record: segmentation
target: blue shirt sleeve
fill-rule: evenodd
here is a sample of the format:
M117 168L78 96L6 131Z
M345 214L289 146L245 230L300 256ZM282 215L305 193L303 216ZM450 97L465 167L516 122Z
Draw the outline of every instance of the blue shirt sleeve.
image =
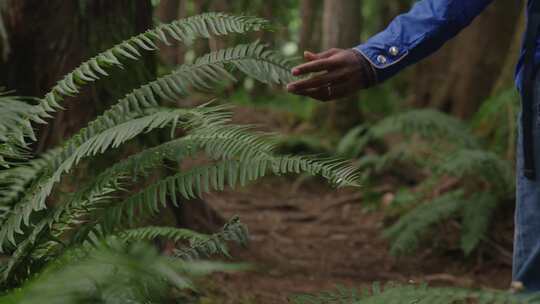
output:
M484 10L493 0L422 0L417 2L409 12L395 18L386 30L372 37L365 43L353 48L362 54L373 66L377 73L377 80L381 82L391 77L406 67L417 62L436 51L447 41L452 38L472 22L474 18Z

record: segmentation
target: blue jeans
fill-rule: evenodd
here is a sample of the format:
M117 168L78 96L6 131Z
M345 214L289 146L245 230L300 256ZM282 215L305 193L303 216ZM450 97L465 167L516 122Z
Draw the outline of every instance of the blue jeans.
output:
M528 179L524 176L523 169L524 164L522 146L522 125L519 126L517 150L517 191L516 195L517 201L515 217L515 232L513 266L513 280L522 282L526 289L526 292L540 292L540 74L536 78L535 82L534 97L534 108L533 128L536 174L536 179L533 181Z

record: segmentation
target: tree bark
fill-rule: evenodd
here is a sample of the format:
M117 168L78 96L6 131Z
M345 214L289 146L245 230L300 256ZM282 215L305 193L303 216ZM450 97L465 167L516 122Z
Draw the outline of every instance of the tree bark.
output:
M301 22L299 48L301 51L308 50L315 52L319 52L321 48L321 37L320 33L322 33L322 10L323 0L300 0L300 10Z
M521 7L520 2L499 0L492 5L480 16L474 21L472 25L435 55L418 65L413 73L412 90L410 101L415 107L433 107L450 113L461 118L470 118L477 110L481 104L492 92L495 84L502 70L510 49L518 22Z
M44 1L38 0L10 0L5 19L10 44L13 50L2 68L1 82L7 87L15 90L21 95L42 97L56 82L86 59L124 39L147 29L152 23L150 2L122 0L113 1L103 0L85 1L87 2L55 0ZM119 94L118 90L104 85L87 88L75 99L69 99L65 101L66 110L59 112L50 124L41 128L39 135L40 141L36 151L42 151L58 143L78 130L105 108L112 96ZM143 73L133 73L131 79L136 78Z
M339 48L349 48L354 46L359 43L361 32L361 22L362 2L358 0L343 0L339 1L331 0L325 0L324 3L322 44L322 49ZM346 131L360 122L361 118L358 102L358 96L351 97L336 101L323 106L320 110L327 115L326 124L329 128L342 132Z

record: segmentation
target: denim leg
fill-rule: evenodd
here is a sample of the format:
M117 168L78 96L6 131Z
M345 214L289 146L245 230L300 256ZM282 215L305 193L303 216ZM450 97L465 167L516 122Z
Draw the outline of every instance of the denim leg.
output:
M535 113L534 117L533 126L536 173L536 180L532 181L525 177L523 171L524 164L522 146L522 125L519 126L517 150L517 182L516 193L515 234L514 247L513 270L513 280L522 282L526 289L526 292L536 292L540 291L540 121L539 117L540 101L540 76L535 79L534 102L534 109Z

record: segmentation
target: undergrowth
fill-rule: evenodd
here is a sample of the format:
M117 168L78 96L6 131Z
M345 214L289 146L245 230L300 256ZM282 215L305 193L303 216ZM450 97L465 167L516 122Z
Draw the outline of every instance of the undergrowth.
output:
M412 178L418 183L413 187L399 192L391 203L392 214L398 218L383 234L391 240L391 252L397 255L414 253L428 236L433 236L436 240L440 234L436 229L441 223L451 220L457 222L461 232L461 240L459 245L465 255L470 255L488 235L495 212L503 202L513 201L514 195L514 171L511 159L513 154L506 151L515 149L514 141L507 138L514 135L515 123L513 119L514 109L514 94L505 92L498 98L493 98L487 101L473 120L474 130L466 123L444 113L429 109L412 110L390 116L372 126L360 126L350 131L343 139L338 147L338 153L343 156L352 157L359 157L359 165L363 172L363 181L375 181L383 173L397 173L412 172ZM384 153L366 153L368 146L386 146ZM510 114L504 119L494 120L494 115L500 118L506 107L510 108ZM493 121L508 121L503 127L498 122L495 127Z

